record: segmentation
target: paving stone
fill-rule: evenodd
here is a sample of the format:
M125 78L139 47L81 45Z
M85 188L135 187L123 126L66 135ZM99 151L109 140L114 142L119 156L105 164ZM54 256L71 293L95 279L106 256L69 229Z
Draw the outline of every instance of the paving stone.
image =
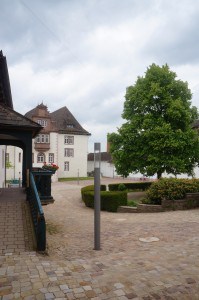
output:
M23 241L28 239L31 234L25 224L21 224L14 234L12 228L23 214L6 215L12 222L2 222L1 207L2 203L0 198L0 300L9 299L34 299L38 300L49 299L93 299L97 300L110 299L158 300L171 299L187 300L198 299L199 291L199 260L198 253L199 243L198 230L199 226L198 209L186 211L176 211L154 214L124 214L101 212L102 224L101 233L102 247L100 251L93 251L93 210L85 207L80 201L80 190L84 183L77 184L71 183L56 183L51 186L56 200L54 204L44 207L46 220L59 227L61 231L52 235L47 234L49 256L42 255L30 250L31 244L27 246ZM139 241L140 236L148 241L152 237L158 237L159 241L143 243ZM6 230L1 230L1 226L5 226L9 223ZM17 205L12 211L18 211ZM8 201L7 206L13 204Z

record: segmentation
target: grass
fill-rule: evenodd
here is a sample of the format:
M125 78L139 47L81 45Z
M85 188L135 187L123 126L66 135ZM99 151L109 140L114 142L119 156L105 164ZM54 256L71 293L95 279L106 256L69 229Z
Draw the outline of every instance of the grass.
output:
M71 181L86 180L92 180L95 178L93 177L78 177L80 178L76 177L69 177L65 178L58 178L59 183L60 182Z
M144 192L139 193L137 192L131 192L128 196L127 204L128 206L137 207L137 205L142 203L142 200L143 202L146 196L146 193Z
M137 203L138 205L137 201L132 200L128 200L127 202L127 206L136 207L137 207Z

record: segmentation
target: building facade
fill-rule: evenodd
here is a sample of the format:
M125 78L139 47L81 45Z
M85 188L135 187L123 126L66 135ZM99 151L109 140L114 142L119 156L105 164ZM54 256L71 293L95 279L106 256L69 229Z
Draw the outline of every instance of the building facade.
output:
M32 159L34 168L41 168L45 164L56 164L59 168L52 177L52 181L56 181L60 178L71 177L83 177L87 176L87 164L88 140L90 133L85 130L66 107L61 108L51 113L48 110L47 106L42 103L24 115L24 116L41 125L43 128L33 141L32 146ZM20 149L12 149L8 146L7 153L7 157L10 161L11 167L7 172L9 176L9 179L12 179L13 165L19 176L22 164L19 160L24 153L20 154Z

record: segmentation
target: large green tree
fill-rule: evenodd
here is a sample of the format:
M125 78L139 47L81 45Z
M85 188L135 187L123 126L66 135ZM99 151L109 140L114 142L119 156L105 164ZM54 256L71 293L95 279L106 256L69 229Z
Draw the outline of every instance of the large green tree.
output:
M127 88L125 98L123 115L121 116L127 121L119 128L117 133L108 134L108 140L110 143L110 150L118 173L125 176L132 172L139 172L144 175L148 176L152 176L157 173L157 177L160 178L163 172L171 173L175 175L182 173L186 173L193 176L193 170L199 159L199 139L197 131L192 128L193 123L198 117L198 112L196 107L191 106L191 101L192 95L187 83L177 79L176 73L170 70L167 65L160 66L153 64L147 68L144 77L138 77L134 85Z

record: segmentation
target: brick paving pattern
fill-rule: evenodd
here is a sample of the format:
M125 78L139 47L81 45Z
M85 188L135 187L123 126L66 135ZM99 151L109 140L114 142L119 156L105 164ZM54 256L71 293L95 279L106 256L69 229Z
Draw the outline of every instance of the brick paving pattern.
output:
M33 251L27 251L25 245L22 251L5 252L0 254L0 300L13 299L92 299L96 300L105 299L141 299L145 300L156 299L185 299L199 299L199 210L181 211L158 213L139 214L113 213L101 212L101 243L102 249L98 251L93 251L93 210L85 207L81 202L80 191L82 185L88 182L73 183L53 183L52 189L55 203L44 207L48 231L48 255L39 254ZM158 237L158 241L146 243L139 240L141 238L149 238Z
M7 189L0 189L0 254L17 253L27 250L33 250L33 236L31 235L32 231L29 214L29 208L26 202L26 195L24 189L20 188L13 188Z

